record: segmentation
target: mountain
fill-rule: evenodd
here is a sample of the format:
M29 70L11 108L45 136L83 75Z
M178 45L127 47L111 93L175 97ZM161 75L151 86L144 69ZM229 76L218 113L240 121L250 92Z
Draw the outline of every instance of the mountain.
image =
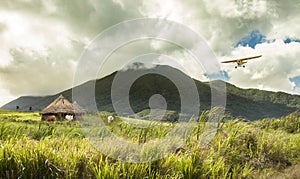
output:
M231 84L226 83L227 96L226 111L233 116L246 118L250 120L255 120L268 117L280 117L291 113L300 108L300 96L279 92L272 92L255 89L241 89ZM129 97L130 105L134 112L142 114L145 111L149 111L149 100L152 95L159 94L163 96L167 104L166 109L175 113L179 113L181 110L181 102L179 92L175 84L169 79L161 75L155 73L157 70L170 75L180 83L184 84L185 81L191 79L182 72L172 67L162 65L149 69L130 69L126 71L122 71L118 72L118 75L123 76L138 75L136 74L147 73L136 80L130 88L129 92ZM114 112L111 97L111 87L117 72L115 72L101 79L87 82L74 88L74 91L79 91L82 97L87 99L91 98L85 94L86 90L95 82L95 99L98 110L105 111ZM68 89L55 95L38 97L33 97L27 96L21 97L3 106L2 109L11 110L16 110L16 106L19 106L19 111L29 111L30 106L35 111L40 111L61 94L70 101L72 101L72 89ZM202 110L210 108L211 102L211 89L209 83L193 80L196 85L199 95L201 107L200 108ZM91 109L93 99L90 99L78 104L87 109ZM119 97L118 103L124 103L126 107L126 100L127 96L122 94L117 94ZM183 86L183 90L188 93L192 91L189 86ZM121 84L117 88L121 90L125 87ZM191 105L187 108L198 108L200 107ZM193 104L193 100L197 100L191 98L191 104ZM124 108L124 114L128 110Z

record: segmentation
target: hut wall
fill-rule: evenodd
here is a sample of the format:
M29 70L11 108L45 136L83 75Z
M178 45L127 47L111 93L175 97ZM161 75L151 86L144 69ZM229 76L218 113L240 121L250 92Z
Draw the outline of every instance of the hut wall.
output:
M76 115L73 113L74 114L70 113L52 113L48 114L42 114L41 116L41 120L44 121L50 116L54 116L57 118L55 119L60 121L65 120L66 115L71 115L73 116L73 120L75 120L78 115Z
M46 121L48 117L53 116L57 117L55 118L58 119L57 115L55 114L42 114L41 116L41 120L44 121Z

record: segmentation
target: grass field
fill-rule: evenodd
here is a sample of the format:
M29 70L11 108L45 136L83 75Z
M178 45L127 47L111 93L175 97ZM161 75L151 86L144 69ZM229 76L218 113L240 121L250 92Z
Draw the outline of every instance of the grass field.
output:
M300 118L297 113L278 119L266 119L254 122L242 122L237 119L223 123L219 127L215 137L205 146L201 146L196 142L196 138L203 128L202 118L194 127L188 139L178 152L173 153L159 160L136 164L117 160L101 153L93 147L87 138L82 124L75 122L41 122L38 113L28 113L4 111L0 111L0 178L128 178L235 178L300 178ZM104 121L108 129L118 136L136 143L146 143L154 139L165 137L175 124L144 121L127 118L122 119L116 118L115 122L108 124ZM84 120L98 120L93 116L84 116ZM104 134L96 130L88 131L92 134ZM109 114L100 114L104 117ZM139 128L140 124L144 128Z

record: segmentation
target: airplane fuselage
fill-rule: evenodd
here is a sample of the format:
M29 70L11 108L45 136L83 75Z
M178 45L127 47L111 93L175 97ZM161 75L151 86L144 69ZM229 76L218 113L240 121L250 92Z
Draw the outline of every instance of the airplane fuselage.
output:
M234 68L241 67L245 67L244 64L248 62L241 60L237 60L236 64L237 62L237 66Z

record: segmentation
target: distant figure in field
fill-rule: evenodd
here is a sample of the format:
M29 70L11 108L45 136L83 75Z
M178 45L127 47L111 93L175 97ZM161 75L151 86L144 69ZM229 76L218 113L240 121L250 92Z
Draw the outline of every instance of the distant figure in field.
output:
M108 116L107 121L109 123L111 123L114 119L114 117L112 116Z
M16 110L19 110L19 106L16 106Z
M73 120L74 116L73 118L73 115L66 115L65 118L66 119L69 121Z
M51 121L55 121L56 120L56 116L54 115L50 115L52 116L47 116L46 120L44 121L50 122Z
M32 107L30 105L29 110L30 111L32 111Z

